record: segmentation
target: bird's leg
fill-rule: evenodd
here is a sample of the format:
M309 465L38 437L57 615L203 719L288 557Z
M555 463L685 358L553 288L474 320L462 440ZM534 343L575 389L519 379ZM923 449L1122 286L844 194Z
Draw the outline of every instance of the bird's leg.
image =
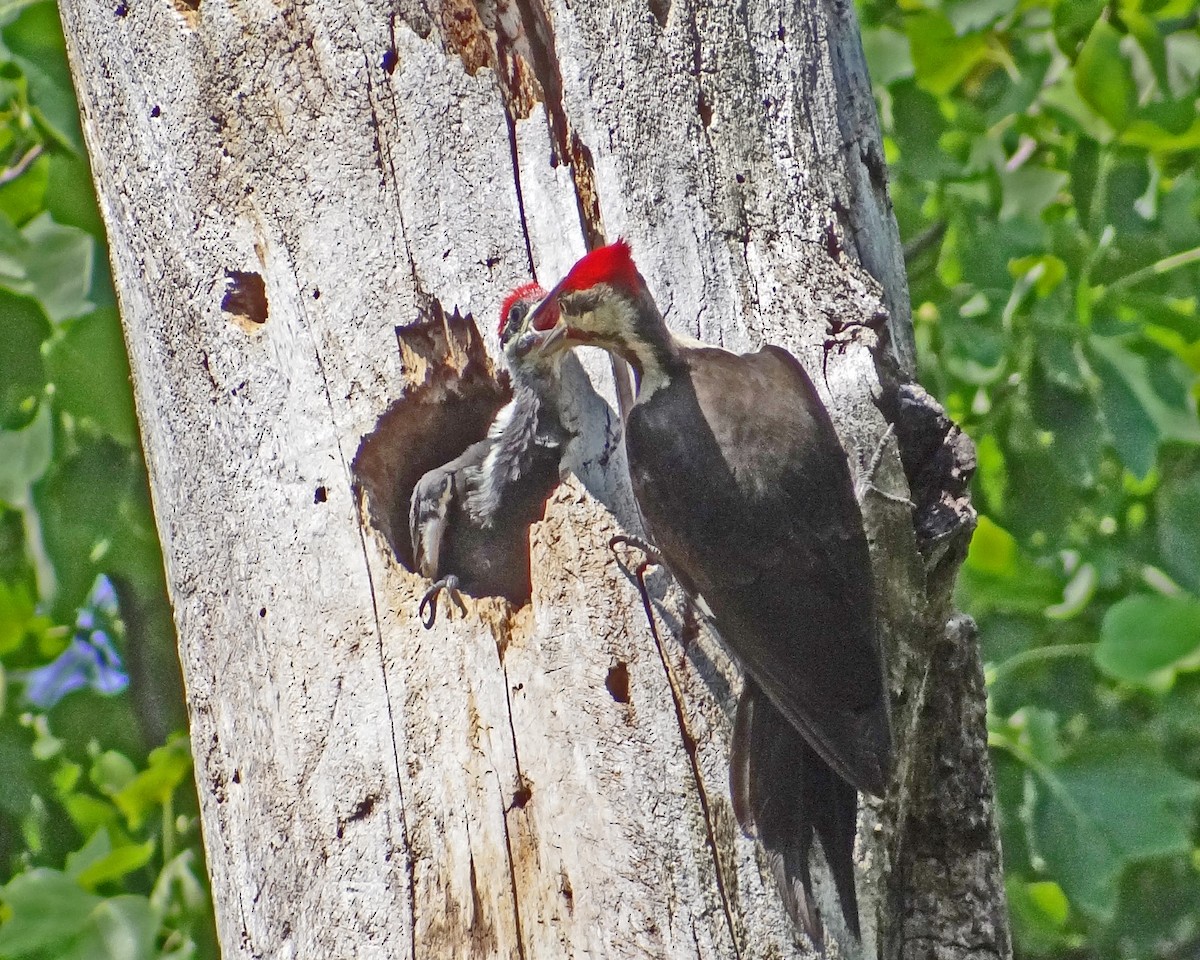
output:
M879 441L869 463L856 483L855 488L856 497L861 504L868 493L873 493L888 501L902 504L915 509L915 505L908 497L888 492L881 489L874 484L875 475L881 463L888 442L893 436L895 431L894 424L889 423L887 429Z
M608 541L608 547L620 564L620 559L615 548L619 545L635 548L643 553L644 558L632 572L637 580L645 614L656 645L661 643L657 630L653 610L645 580L646 573L650 566L662 564L661 556L653 546L643 539L627 535L615 535Z
M431 629L436 620L437 612L437 597L444 590L451 600L459 609L461 614L466 615L466 608L461 597L459 581L455 575L449 575L433 583L420 602L419 609L419 615L426 629Z

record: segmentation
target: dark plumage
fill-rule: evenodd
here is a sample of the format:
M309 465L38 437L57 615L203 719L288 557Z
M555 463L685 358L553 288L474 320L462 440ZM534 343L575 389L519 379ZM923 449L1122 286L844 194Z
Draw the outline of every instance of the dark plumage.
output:
M563 425L556 400L560 384L558 359L517 354L514 336L523 317L545 292L532 284L514 291L502 307L501 341L512 378L513 398L497 415L486 438L470 446L455 459L424 474L414 488L410 503L410 533L416 571L436 582L420 605L428 626L433 623L437 592L461 590L475 596L503 596L515 603L525 603L531 594L527 531L543 514L546 502L560 481L560 462L571 433Z
M796 358L774 345L745 356L679 340L669 331L622 242L585 257L526 320L543 337L538 348L547 353L580 343L600 346L631 362L639 389L626 426L626 446L633 489L652 541L687 593L702 597L723 637L748 674L731 756L731 788L740 823L758 836L784 873L782 885L791 910L818 942L807 856L815 832L831 868L848 928L859 934L852 861L857 789L880 795L886 786L891 764L891 736L874 620L873 583L866 542L847 458L813 385ZM803 901L795 894L792 877L803 887Z

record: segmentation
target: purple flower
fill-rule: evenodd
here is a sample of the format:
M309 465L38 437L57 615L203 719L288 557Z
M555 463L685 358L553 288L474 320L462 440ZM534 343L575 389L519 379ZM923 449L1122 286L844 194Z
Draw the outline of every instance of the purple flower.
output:
M111 583L105 575L99 575L86 604L78 613L76 633L68 646L55 660L43 667L29 671L24 676L26 698L39 709L48 710L68 694L86 687L98 693L111 696L123 692L130 682L118 652L106 630L95 627L97 621L113 622L118 615L116 595Z

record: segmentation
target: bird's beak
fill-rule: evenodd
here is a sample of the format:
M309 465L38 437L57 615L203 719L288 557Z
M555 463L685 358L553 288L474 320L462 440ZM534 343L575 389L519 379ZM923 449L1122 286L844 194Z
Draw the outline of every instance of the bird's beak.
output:
M526 320L527 337L533 340L526 349L543 354L553 354L569 346L565 341L568 334L568 328L561 315L557 297L561 287L561 282L535 307Z

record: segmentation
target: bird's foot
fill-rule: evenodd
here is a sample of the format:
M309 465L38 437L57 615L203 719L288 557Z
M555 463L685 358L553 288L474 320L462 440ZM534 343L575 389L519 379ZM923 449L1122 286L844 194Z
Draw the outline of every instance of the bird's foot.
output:
M648 624L656 645L661 644L656 625L649 593L645 581L646 572L651 566L664 565L660 553L647 541L638 537L627 535L614 535L608 542L608 547L620 565L630 570L622 561L616 550L618 545L634 548L643 554L643 560L632 570L637 582Z
M434 625L437 615L437 600L440 593L445 591L453 604L459 608L461 614L466 615L466 607L461 597L459 580L456 576L450 575L433 583L420 602L419 609L419 615L425 628L430 629Z
M616 550L617 546L626 546L640 551L644 556L643 569L655 565L663 565L662 559L656 548L643 538L624 534L611 537L608 542L608 548L620 563L621 559Z
M882 461L888 442L893 436L895 432L894 424L889 423L887 429L880 439L870 461L855 485L856 497L861 505L868 493L873 493L885 500L904 505L915 510L915 504L906 496L885 491L874 484L875 475Z

